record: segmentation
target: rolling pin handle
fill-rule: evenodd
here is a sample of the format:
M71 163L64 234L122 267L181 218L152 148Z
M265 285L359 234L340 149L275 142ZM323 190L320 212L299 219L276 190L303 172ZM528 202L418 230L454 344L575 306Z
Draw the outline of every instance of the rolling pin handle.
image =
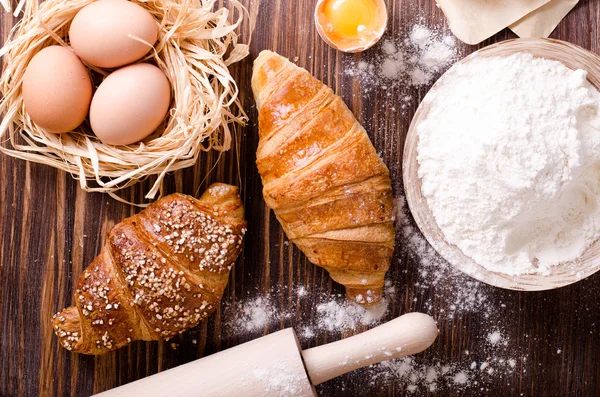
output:
M435 321L430 316L420 313L409 313L365 332L340 341L304 350L302 354L309 377L313 385L317 385L351 371L383 361L419 353L431 346L437 337L438 331Z

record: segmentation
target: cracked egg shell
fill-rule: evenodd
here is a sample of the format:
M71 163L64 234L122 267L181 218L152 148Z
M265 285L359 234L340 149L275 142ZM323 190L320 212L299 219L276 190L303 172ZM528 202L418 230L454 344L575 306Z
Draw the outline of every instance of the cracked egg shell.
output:
M388 16L384 0L318 0L315 10L315 22L318 33L327 44L340 51L354 53L363 51L375 45L381 38L387 26Z

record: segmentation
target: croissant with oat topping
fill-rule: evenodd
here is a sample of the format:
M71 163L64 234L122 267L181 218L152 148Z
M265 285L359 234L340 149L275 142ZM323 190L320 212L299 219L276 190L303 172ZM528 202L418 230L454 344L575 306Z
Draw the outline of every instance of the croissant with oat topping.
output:
M324 267L335 281L345 286L347 295L351 300L366 306L373 305L381 299L385 273L389 268L394 247L393 207L392 190L388 169L378 156L367 134L340 97L305 70L295 65L285 58L270 51L263 51L254 62L252 85L259 113L259 142L256 162L264 184L263 193L267 205L272 209L287 235L312 263Z
M168 339L196 325L211 314L220 301L227 283L230 270L240 252L246 224L243 207L236 187L223 184L214 184L198 199L180 194L173 194L157 201L138 214L126 219L111 230L101 252L79 278L74 296L75 304L54 316L53 321L54 329L63 347L74 352L98 355L117 349L137 340L151 341Z

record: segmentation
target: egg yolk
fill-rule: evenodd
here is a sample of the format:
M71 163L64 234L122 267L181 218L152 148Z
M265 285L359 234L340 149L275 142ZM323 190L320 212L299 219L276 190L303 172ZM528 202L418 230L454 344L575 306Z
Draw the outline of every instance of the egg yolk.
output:
M375 28L377 21L377 6L373 0L330 0L325 6L323 10L324 15L329 22L333 32L342 37L346 37L350 38L359 37L371 30Z

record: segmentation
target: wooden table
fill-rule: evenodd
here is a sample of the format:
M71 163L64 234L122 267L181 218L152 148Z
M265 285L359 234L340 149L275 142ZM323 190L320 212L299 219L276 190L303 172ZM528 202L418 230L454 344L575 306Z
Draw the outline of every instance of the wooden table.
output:
M85 396L150 375L249 340L257 335L233 335L225 330L223 307L198 327L166 343L137 343L99 358L72 354L58 346L49 321L56 311L71 304L71 292L79 274L100 250L108 229L137 210L100 194L85 194L69 174L0 155L0 396ZM339 53L326 46L317 35L312 22L313 0L263 0L252 40L250 57L232 68L251 121L238 138L238 148L223 156L209 173L218 156L207 154L196 168L180 172L167 179L167 191L194 194L215 180L241 185L250 228L243 253L235 266L225 297L227 303L283 285L275 302L279 310L294 306L296 315L264 329L266 333L314 319L317 296L344 291L330 281L325 271L310 264L295 248L287 245L282 230L261 199L261 183L254 164L257 141L256 114L250 88L252 59L263 49L275 50L307 68L340 94L368 130L374 144L391 170L397 196L402 195L401 163L404 138L414 110L429 87L410 91L412 96L403 112L385 110L402 106L400 95L387 96L378 91L363 95L361 82L343 74L343 63L369 54L353 56ZM501 327L508 355L518 360L514 372L500 376L472 374L468 388L453 384L438 388L437 395L473 395L600 396L600 274L560 290L538 293L521 293L482 287L495 322L485 319L480 310L460 312L448 317L456 298L452 293L465 278L446 277L436 286L422 288L420 281L422 266L400 236L389 276L398 288L386 320L408 311L427 311L439 320L440 336L433 348L416 361L448 363L465 368L491 358L486 337L497 327ZM582 0L551 37L567 40L600 54L600 3L590 0ZM404 395L406 382L370 382L363 371L319 386L318 390L322 396L379 396ZM423 25L445 27L445 19L432 0L388 1L391 22L387 34L398 35L421 17ZM289 287L301 282L320 294L304 298L301 305L295 305ZM302 344L306 347L340 338L340 333L323 333ZM125 192L125 197L139 201L149 184L143 184ZM15 20L4 14L0 18L3 41ZM505 30L482 45L514 37ZM459 53L463 56L479 48L460 44ZM255 12L257 0L245 2Z

